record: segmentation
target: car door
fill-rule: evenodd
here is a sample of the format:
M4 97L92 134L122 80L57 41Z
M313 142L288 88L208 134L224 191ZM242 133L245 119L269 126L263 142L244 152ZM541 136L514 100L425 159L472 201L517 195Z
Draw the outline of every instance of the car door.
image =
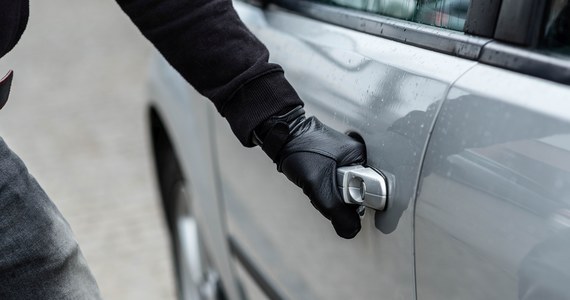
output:
M503 1L494 41L486 45L480 58L481 64L471 69L453 85L439 115L427 150L416 207L416 266L418 299L568 299L570 292L570 198L570 47L570 4L566 1L540 2L544 6L536 8L537 1ZM528 31L513 32L513 28L528 28Z
M272 61L282 64L288 78L305 102L307 114L316 116L338 131L354 133L365 142L369 166L384 173L389 179L388 207L383 213L366 208L362 218L363 230L354 240L344 240L336 236L329 222L314 209L301 191L276 171L275 167L260 149L244 149L237 141L223 120L216 120L216 152L231 242L239 262L270 296L297 299L369 299L381 297L388 299L414 299L415 295L413 218L414 202L422 158L439 107L453 82L475 64L475 59L486 39L466 36L463 33L402 20L406 18L429 23L430 17L416 18L416 2L410 7L410 1L344 1L352 7L331 6L309 1L277 1L266 9L247 3L235 2L235 6L245 23L269 48Z

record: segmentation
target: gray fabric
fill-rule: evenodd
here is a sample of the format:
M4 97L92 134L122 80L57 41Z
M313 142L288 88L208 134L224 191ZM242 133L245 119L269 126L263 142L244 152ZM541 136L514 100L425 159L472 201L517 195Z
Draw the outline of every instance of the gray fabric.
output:
M0 137L0 299L100 299L98 287L74 238L70 226L36 181L28 172L24 164L7 146Z

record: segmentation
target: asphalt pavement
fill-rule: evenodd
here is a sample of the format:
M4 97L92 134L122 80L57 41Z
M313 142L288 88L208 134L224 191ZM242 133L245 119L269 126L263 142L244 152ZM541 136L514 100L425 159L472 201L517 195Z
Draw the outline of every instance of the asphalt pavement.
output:
M8 144L26 163L29 169L69 221L96 278L105 299L174 299L173 275L164 221L161 214L151 163L145 119L146 84L149 54L152 48L123 13L114 1L70 0L51 0L47 1L31 1L31 19L23 39L14 51L0 61L0 73L14 68L15 76L11 98L5 108L0 111L0 134Z

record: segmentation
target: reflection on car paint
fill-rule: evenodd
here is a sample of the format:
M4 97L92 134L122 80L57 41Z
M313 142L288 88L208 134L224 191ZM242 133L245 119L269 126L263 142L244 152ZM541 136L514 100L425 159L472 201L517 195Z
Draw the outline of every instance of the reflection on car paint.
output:
M447 100L443 106L430 141L422 174L422 182L416 210L417 261L418 291L426 299L457 298L461 292L461 299L565 299L570 291L567 283L570 278L570 260L562 257L570 245L568 220L570 180L570 119L559 118L519 105L473 94L456 92L457 97ZM435 267L441 275L441 280L429 280L427 276L434 273Z

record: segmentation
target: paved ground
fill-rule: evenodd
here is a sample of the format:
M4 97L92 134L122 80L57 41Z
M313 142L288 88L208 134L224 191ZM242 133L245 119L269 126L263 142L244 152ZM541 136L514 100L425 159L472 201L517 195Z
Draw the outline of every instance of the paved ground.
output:
M144 120L145 114L144 107L147 58L151 48L112 0L51 0L47 1L32 1L31 21L24 38L15 50L0 63L1 73L12 67L16 72L12 96L8 104L0 113L0 135L27 163L28 167L67 217L73 228L106 299L173 299L174 293L164 222L160 213L149 156Z

